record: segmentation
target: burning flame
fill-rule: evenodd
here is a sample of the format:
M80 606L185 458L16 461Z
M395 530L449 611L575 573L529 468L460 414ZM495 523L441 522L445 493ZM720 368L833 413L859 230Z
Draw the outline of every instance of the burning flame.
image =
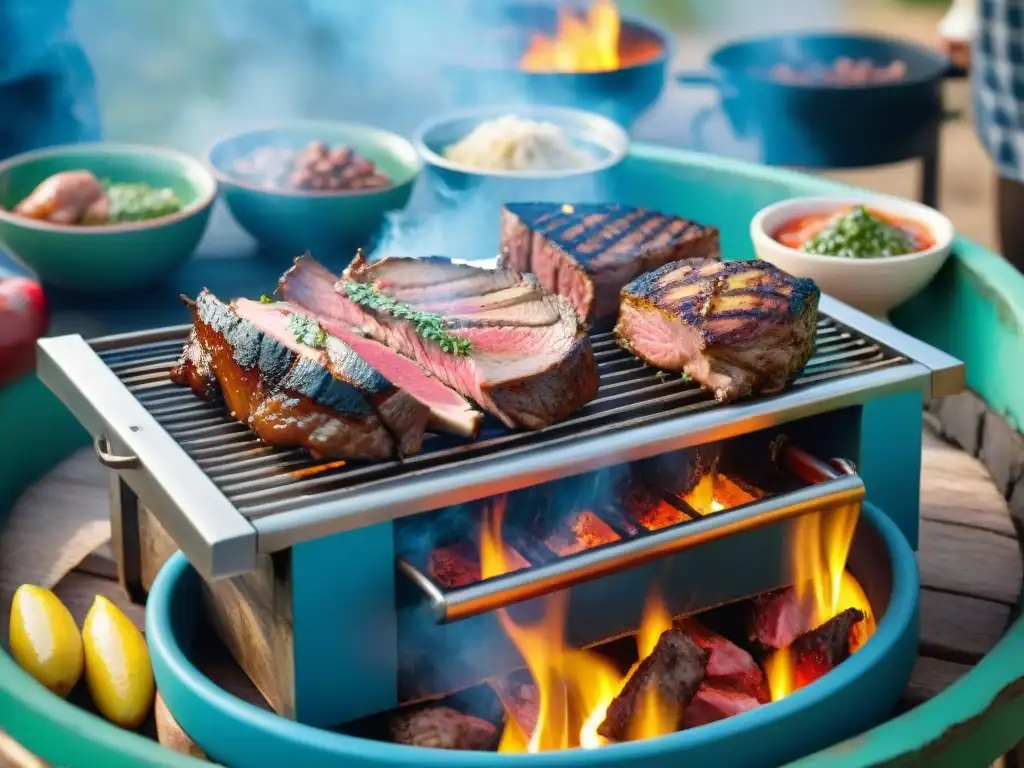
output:
M557 30L554 37L541 34L533 35L528 48L520 61L520 68L530 72L596 72L616 70L620 67L619 44L621 21L618 11L613 0L596 0L584 16L564 8L559 10Z
M567 647L564 642L564 624L568 596L563 591L546 598L542 619L531 625L517 624L503 608L497 612L503 628L523 658L537 688L538 700L537 721L528 735L510 714L497 751L535 753L576 747L597 748L608 742L596 731L605 718L607 709L639 664L635 664L625 676L602 656L591 651ZM481 536L481 572L484 579L510 572L510 567L501 535L505 502L497 500L485 518ZM654 693L645 698L631 726L630 738L643 738L674 732L678 721L675 713L663 705ZM639 658L643 659L652 652L661 634L672 626L672 618L659 593L654 591L647 600L637 637Z
M683 499L692 509L700 514L705 515L724 510L726 506L718 500L716 493L716 486L718 482L717 473L708 473L701 478L698 483Z
M851 630L850 649L854 653L871 637L876 627L869 602L860 584L846 569L846 563L859 515L859 505L851 504L831 510L803 516L796 521L792 554L795 593L811 626L818 627L847 609L855 608L864 613L865 619ZM808 682L799 679L792 651L788 646L777 651L765 662L765 671L773 701L784 698Z

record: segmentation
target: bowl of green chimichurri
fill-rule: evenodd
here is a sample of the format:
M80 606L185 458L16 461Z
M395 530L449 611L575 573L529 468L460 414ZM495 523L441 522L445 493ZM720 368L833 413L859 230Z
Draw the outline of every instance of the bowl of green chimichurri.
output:
M36 272L43 283L78 292L111 292L148 286L168 276L191 256L205 231L218 186L214 175L202 161L172 150L142 146L99 143L55 147L19 155L0 163L0 247Z
M950 219L934 209L910 200L880 195L860 198L822 197L793 198L764 208L752 219L750 233L757 256L795 276L812 278L822 291L861 310L880 317L923 289L939 270L949 254L955 231Z

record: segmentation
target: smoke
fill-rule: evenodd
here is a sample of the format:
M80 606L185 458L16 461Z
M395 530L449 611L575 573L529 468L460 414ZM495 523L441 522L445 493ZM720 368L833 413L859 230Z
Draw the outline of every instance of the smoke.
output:
M135 0L81 0L71 5L70 28L65 36L83 47L95 71L106 138L162 144L200 153L221 135L268 122L315 118L356 120L409 134L419 122L458 101L445 74L446 61L507 57L522 41L522 34L497 34L511 0L290 0L276 3L259 0L177 0L173 3L140 3ZM621 0L624 12L674 16L666 21L677 27L683 38L705 37L716 40L787 26L833 26L840 18L840 0L722 0L716 3ZM6 4L2 6L44 8L45 24L26 13L15 14L19 39L53 38L68 0ZM6 46L0 60L6 60L25 46ZM32 28L31 37L18 31Z

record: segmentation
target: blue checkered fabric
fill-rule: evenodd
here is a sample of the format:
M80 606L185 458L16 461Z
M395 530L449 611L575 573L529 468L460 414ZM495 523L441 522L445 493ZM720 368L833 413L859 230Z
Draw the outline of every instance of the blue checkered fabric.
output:
M1024 183L1024 0L979 0L979 22L977 39L972 47L972 95L975 127L979 138L998 167L1000 176Z

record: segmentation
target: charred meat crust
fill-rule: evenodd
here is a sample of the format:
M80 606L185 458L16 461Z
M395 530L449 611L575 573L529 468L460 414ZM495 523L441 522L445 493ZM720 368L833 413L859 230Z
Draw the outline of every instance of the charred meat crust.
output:
M172 382L189 388L200 398L208 401L216 399L220 394L220 389L216 378L211 369L211 361L208 353L196 336L196 331L194 327L189 330L180 358L170 370L169 375Z
M613 204L516 203L506 205L501 214L501 248L498 266L535 273L544 287L567 298L585 321L600 325L614 320L619 310L619 291L631 280L666 263L691 258L719 258L719 230L651 210Z
M669 318L684 322L698 334L704 348L723 347L759 340L763 335L763 324L791 319L817 307L820 291L812 280L805 278L792 278L766 262L752 261L710 262L697 261L669 264L639 277L624 288L622 293L623 301L646 311L657 311ZM708 308L716 298L753 297L754 307L710 314ZM727 284L730 277L753 271L762 273L759 284L730 289ZM671 295L674 289L698 282L700 287L697 293L673 302ZM730 323L726 330L719 330L719 326L706 322L709 316L715 319L726 318L746 321L738 325ZM700 268L714 263L716 270L711 277L702 279ZM674 272L681 273L675 280L661 282ZM780 285L789 288L789 293L780 293Z
M363 393L352 383L336 379L321 365L301 356L269 337L204 289L193 306L195 321L191 338L204 349L231 417L252 428L261 439L273 445L302 445L317 455L335 458L382 459L391 457L395 451L394 442ZM190 349L186 343L182 359L175 367L176 371L188 370ZM171 374L180 383L191 387L196 379Z
M614 334L622 347L648 364L666 371L685 373L713 392L722 403L756 392L769 393L780 390L801 370L813 354L819 292L812 280L792 277L763 261L720 262L695 260L670 264L638 278L623 289L621 310Z

